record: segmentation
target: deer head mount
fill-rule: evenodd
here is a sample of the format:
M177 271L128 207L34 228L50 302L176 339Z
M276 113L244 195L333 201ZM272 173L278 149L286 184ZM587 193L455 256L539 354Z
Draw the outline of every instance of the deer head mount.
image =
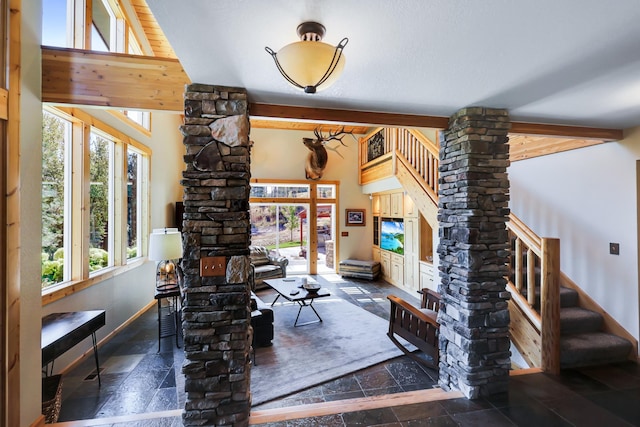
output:
M328 158L327 150L333 151L341 157L343 157L338 151L339 146L348 146L343 142L343 138L347 135L353 136L353 132L346 132L344 126L338 129L334 132L329 131L329 134L326 136L322 134L321 125L314 130L315 138L303 138L303 143L310 151L307 157L305 167L305 173L306 179L317 180L321 178L326 167ZM333 147L328 145L332 140L340 142Z

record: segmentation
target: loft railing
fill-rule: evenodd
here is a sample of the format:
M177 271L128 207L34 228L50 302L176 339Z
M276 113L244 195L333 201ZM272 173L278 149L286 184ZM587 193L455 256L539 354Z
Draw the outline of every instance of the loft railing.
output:
M359 161L361 172L365 172L377 167L384 166L394 174L396 166L394 157L399 153L413 169L413 174L418 176L423 181L423 185L431 189L433 193L437 194L438 182L439 146L433 142L419 132L411 129L397 128L377 128L372 132L360 139ZM381 171L366 181L370 182L380 177ZM391 165L385 165L388 161ZM360 182L363 184L368 182Z

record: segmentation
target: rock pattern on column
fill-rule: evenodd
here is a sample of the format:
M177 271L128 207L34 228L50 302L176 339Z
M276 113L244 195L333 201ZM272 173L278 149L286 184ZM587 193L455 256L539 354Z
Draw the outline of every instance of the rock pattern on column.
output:
M507 302L511 295L505 290L510 248L506 226L508 220L509 184L506 170L509 165L508 131L511 127L507 110L471 107L460 110L450 118L449 128L441 134L440 150L439 207L438 217L440 242L438 247L440 283L439 288L443 302L438 318L440 325L440 350L439 383L445 390L458 389L471 399L507 391L510 366L509 312Z
M185 376L186 403L182 418L184 426L248 426L251 403L249 387L250 379L250 352L249 267L250 218L249 214L250 166L249 119L247 113L247 95L245 89L198 84L191 84L186 87L184 124L181 128L186 151L182 184L184 188L183 242L184 252L182 264L185 290L182 319L184 337L185 359L182 369ZM221 257L227 267L220 276L200 277L200 259L209 256Z

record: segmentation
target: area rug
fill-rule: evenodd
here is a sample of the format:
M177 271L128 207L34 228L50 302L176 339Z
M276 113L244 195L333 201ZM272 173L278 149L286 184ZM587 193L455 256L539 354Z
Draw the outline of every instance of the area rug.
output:
M252 367L251 380L252 401L254 406L273 400L340 377L401 355L400 350L387 338L388 325L387 321L363 309L337 297L332 296L315 300L313 304L324 322L294 327L295 318L298 312L298 305L280 300L274 305L274 334L273 347L256 348L256 364ZM317 319L311 308L304 307L300 315L300 323Z

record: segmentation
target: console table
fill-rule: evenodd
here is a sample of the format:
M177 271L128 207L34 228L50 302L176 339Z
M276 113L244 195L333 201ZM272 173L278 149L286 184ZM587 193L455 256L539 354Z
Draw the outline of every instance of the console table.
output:
M99 386L101 385L99 362L97 350L97 345L95 332L101 327L105 325L105 310L94 310L92 311L85 311L58 313L52 313L42 318L41 344L42 358L42 366L46 367L51 363L50 372L48 368L45 374L53 373L53 364L55 359L91 335Z

